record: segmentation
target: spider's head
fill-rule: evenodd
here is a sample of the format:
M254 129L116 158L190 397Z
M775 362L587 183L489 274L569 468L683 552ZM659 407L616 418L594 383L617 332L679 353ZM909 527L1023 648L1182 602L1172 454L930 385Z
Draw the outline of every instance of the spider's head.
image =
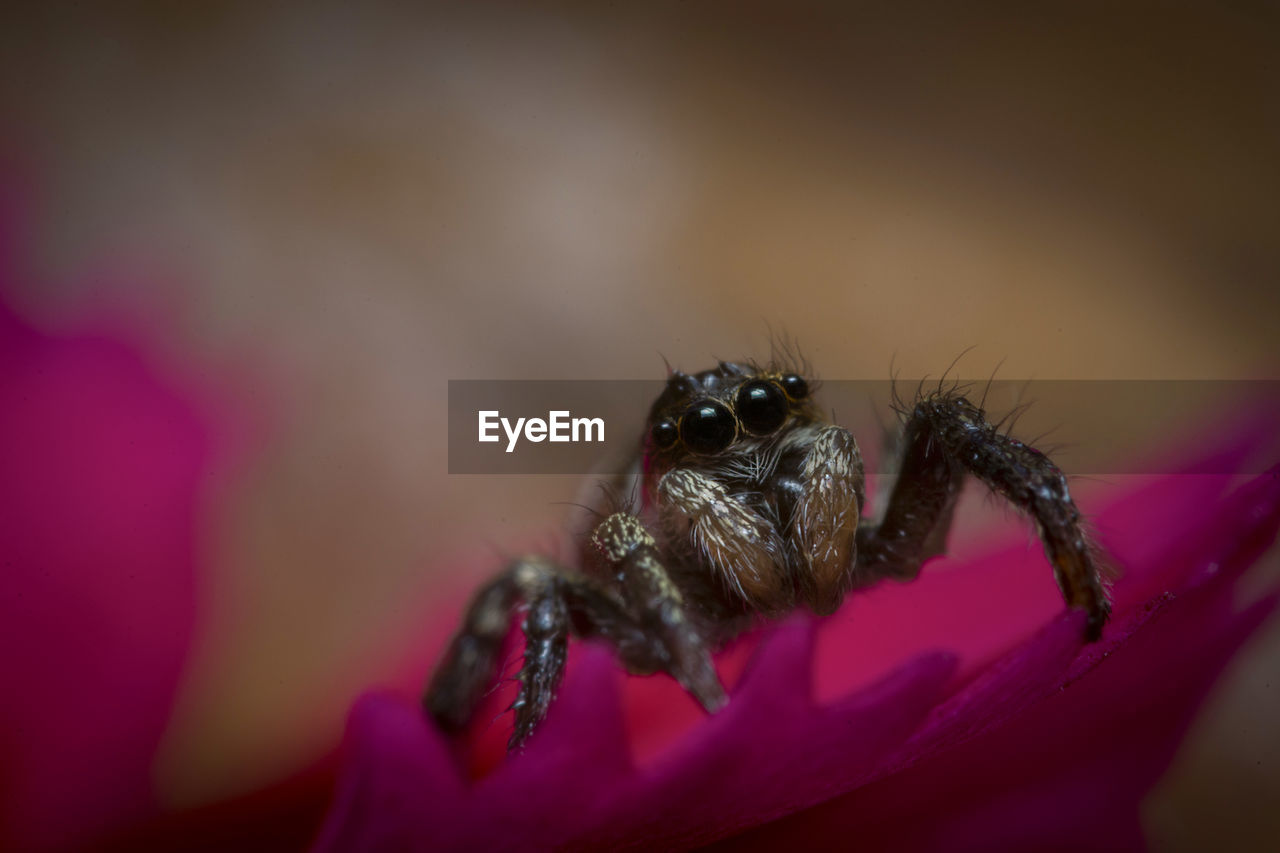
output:
M798 423L807 423L814 419L808 380L795 373L721 361L716 368L691 375L676 371L670 375L665 388L650 409L645 443L646 455L664 469L687 463L708 464L741 448L770 443Z

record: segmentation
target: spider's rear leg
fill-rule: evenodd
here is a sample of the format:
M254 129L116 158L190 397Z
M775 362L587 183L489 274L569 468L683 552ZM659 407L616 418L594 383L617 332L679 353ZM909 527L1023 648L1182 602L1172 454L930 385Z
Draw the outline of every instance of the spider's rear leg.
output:
M907 579L916 576L924 559L940 553L965 473L972 474L1033 518L1066 603L1088 613L1087 637L1096 640L1111 610L1077 509L1069 494L1065 476L1046 455L999 432L972 403L957 394L941 393L919 400L906 422L902 467L882 522L877 526L862 526L858 532L856 579L866 583L885 576Z

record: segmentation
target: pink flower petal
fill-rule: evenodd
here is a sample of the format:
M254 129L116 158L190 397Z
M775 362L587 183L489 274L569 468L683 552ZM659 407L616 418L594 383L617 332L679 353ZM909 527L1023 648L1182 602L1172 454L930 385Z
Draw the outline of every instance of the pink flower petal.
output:
M1235 582L1273 541L1280 521L1280 479L1274 469L1222 501L1226 475L1160 477L1098 520L1127 575L1116 586L1117 611L1100 644L1084 645L1082 615L1045 603L1040 587L1053 588L1041 556L1025 548L854 598L823 635L896 627L904 639L950 597L961 655L922 652L907 639L868 652L869 641L830 648L817 659L819 680L849 660L854 690L832 700L832 689L813 686L815 626L802 616L782 624L762 643L727 707L638 768L633 762L616 696L619 673L606 650L578 645L565 689L529 747L474 784L464 781L455 752L410 699L383 694L365 697L351 714L343 779L317 849L549 847L689 847L731 837L734 847L755 842L772 847L844 839L851 845L905 849L1015 849L1049 844L1131 849L1142 844L1137 804L1166 766L1196 707L1228 658L1274 608L1274 594L1243 610L1234 607ZM1014 629L1000 633L957 604L1008 582L1019 593L997 596L985 620L1011 615ZM1039 627L1017 608L1029 599ZM967 581L978 591L953 595Z
M58 849L88 845L158 812L152 784L152 762L169 718L193 632L202 517L215 451L224 448L196 394L179 392L126 334L45 333L27 325L5 301L14 288L22 221L14 195L0 185L0 505L0 554L4 571L0 599L0 680L7 686L0 713L3 759L0 769L0 849Z
M5 341L0 373L0 481L0 550L5 556L5 582L0 593L0 681L21 686L0 709L5 737L3 846L60 847L148 813L153 807L150 763L167 721L193 628L197 521L201 479L209 444L203 421L127 346L100 337L52 338L27 328L0 307L0 337Z
M1250 519L1240 539L1224 540L1203 566L1218 565L1184 590L1155 599L1109 631L1100 649L1087 648L1063 671L1029 669L1020 680L1029 700L1000 706L987 690L967 690L943 705L878 781L734 840L735 847L795 844L855 835L868 849L1026 849L1047 844L1063 849L1133 849L1142 847L1138 803L1165 769L1194 712L1228 658L1275 609L1275 592L1240 612L1233 604L1233 581L1273 541L1280 518L1280 479L1272 472L1221 507L1216 522ZM1075 645L1068 633L1055 644Z

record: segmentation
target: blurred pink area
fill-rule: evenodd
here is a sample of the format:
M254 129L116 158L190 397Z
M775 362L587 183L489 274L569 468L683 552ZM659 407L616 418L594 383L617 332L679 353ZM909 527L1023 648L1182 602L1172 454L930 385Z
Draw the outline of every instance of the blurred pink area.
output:
M5 575L0 612L0 679L8 686L1 714L5 761L0 771L3 817L0 846L24 850L74 846L156 812L151 765L173 708L195 625L203 516L209 475L217 457L210 424L188 396L160 378L137 348L105 334L52 336L28 327L0 301L0 503L0 552L4 553ZM13 276L12 266L0 259L0 276ZM9 290L9 281L0 281L0 300Z
M0 848L20 850L163 847L222 849L229 843L263 849L300 846L312 835L331 782L321 754L311 757L311 769L268 789L213 808L175 815L156 786L155 771L163 735L169 729L194 640L206 616L208 575L216 569L210 537L224 510L228 483L242 474L265 429L265 407L247 405L254 385L243 376L194 377L189 365L168 364L157 350L165 308L153 304L142 316L124 306L105 304L77 330L43 331L19 316L8 302L23 271L21 240L30 227L19 194L5 191L0 212L0 546L6 578L0 595L0 680L11 687L0 710Z

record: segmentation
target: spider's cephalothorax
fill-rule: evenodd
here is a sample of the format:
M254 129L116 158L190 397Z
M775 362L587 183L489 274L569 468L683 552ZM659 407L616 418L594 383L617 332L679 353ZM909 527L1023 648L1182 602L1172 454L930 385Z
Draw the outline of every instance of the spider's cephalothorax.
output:
M1067 604L1087 611L1087 637L1097 639L1110 606L1064 475L1044 454L996 430L980 409L954 390L918 396L911 406L899 406L904 422L901 468L881 520L862 518L864 472L857 443L846 430L823 419L811 398L810 382L793 370L721 362L716 368L693 375L674 372L652 407L635 468L641 484L639 505L611 511L585 536L583 569L568 569L539 556L519 559L478 593L424 697L428 710L446 729L463 727L496 674L499 652L516 610L523 608L524 653L511 747L520 746L543 718L562 674L569 633L605 639L632 673L671 673L708 711L720 707L726 698L711 660L711 650L760 618L778 617L800 604L822 615L834 611L848 591L886 579L912 580L927 558L941 553L964 476L973 475L1033 518Z
M643 486L644 504L656 518L656 531L671 562L667 571L699 598L703 610L720 619L751 612L772 616L791 610L799 600L820 614L835 610L852 580L850 567L863 498L863 472L857 444L847 431L820 420L806 380L796 374L721 363L717 368L692 376L675 372L651 410Z

